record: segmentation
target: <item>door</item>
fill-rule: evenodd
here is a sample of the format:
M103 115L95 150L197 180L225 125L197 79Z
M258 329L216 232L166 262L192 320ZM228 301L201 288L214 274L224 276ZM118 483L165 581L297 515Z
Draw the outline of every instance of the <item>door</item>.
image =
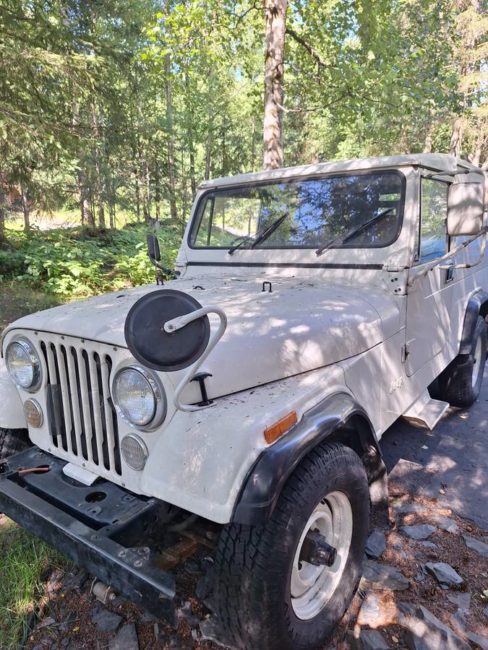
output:
M453 270L436 267L425 275L416 279L413 285L408 289L406 327L406 374L411 376L427 363L447 345L447 333L450 327L450 311L453 299ZM448 183L433 179L421 178L419 231L417 256L418 262L412 270L414 275L429 263L447 253L449 244L446 227L447 213L447 199Z

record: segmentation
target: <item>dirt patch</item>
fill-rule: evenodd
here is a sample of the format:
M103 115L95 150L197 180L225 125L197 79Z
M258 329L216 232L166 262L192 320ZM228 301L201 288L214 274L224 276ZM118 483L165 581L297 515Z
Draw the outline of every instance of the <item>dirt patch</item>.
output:
M391 648L407 648L406 629L398 623L400 610L403 605L422 605L461 637L468 631L488 637L487 599L482 594L488 587L488 560L465 546L463 533L488 543L488 534L471 523L455 515L448 509L439 506L436 500L403 498L391 500L390 514L392 525L386 533L386 549L379 562L396 567L410 582L410 588L397 592L388 590L370 591L361 587L344 618L326 649L348 650L355 646L362 630L370 628L379 630ZM113 612L121 617L120 626L134 624L140 649L187 648L197 650L215 650L220 646L201 637L200 623L209 617L209 610L193 595L199 580L203 578L202 565L198 557L189 560L178 569L177 577L181 599L178 604L179 620L177 630L156 620L132 604L117 598L104 607L98 603L90 593L91 579L78 569L65 574L55 591L50 591L41 619L26 641L25 648L67 648L71 650L87 648L108 648L116 632L103 632L95 627L93 620L100 608ZM443 589L432 576L426 573L424 567L427 562L445 562L454 568L466 582L458 589ZM436 528L427 540L412 540L402 530L404 526L428 524ZM372 593L379 604L379 610L374 622L368 621L361 626L361 607ZM470 593L470 605L464 614L459 614L459 607L449 597ZM417 512L408 512L412 505ZM452 529L449 533L441 527ZM457 620L463 622L464 630Z

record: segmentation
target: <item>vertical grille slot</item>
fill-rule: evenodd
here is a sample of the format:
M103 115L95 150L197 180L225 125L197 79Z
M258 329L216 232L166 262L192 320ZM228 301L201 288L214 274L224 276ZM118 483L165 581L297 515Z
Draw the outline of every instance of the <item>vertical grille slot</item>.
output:
M116 413L110 397L110 379L112 367L112 361L109 355L91 351L87 349L43 340L41 346L48 372L48 417L51 437L54 446L70 455L80 458L89 466L115 472L121 476L121 465Z

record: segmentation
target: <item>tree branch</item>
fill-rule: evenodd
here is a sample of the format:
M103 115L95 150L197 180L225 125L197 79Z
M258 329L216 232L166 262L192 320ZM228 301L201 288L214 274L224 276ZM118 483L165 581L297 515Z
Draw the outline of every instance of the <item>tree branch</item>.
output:
M242 13L238 14L234 12L229 12L231 16L237 19L236 25L238 25L247 15L253 11L261 9L258 5L258 0L255 0L249 8Z
M320 69L334 67L324 61L321 56L319 52L311 45L291 27L287 26L286 33L290 35L296 42L302 46L315 61Z

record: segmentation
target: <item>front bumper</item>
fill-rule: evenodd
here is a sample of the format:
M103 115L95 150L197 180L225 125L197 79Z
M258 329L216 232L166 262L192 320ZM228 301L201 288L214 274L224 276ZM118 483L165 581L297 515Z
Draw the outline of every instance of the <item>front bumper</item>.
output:
M156 616L174 624L175 581L173 576L151 564L150 549L133 544L137 533L143 539L149 523L155 519L158 506L157 500L139 497L107 481L98 481L93 487L85 487L65 477L62 472L64 462L34 447L12 457L0 466L0 510L24 528L40 537L116 591L143 607ZM41 467L48 467L49 471L41 473ZM123 540L131 540L126 547Z

